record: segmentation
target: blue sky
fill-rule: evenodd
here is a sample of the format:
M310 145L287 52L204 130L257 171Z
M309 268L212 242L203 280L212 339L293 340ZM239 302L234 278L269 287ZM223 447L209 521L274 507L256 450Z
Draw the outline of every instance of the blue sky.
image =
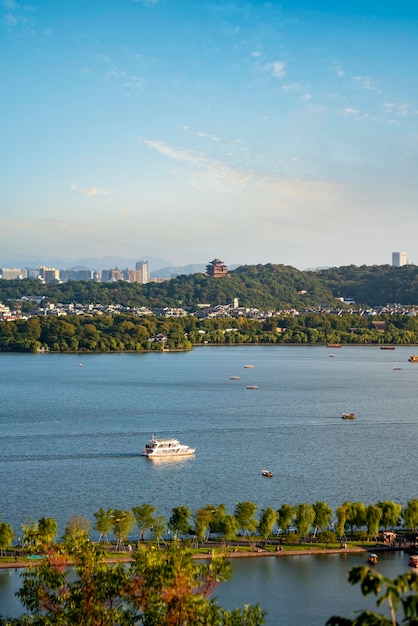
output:
M1 114L2 173L0 215L0 258L16 261L43 257L73 260L88 256L163 257L174 264L204 263L218 256L227 264L282 263L304 269L308 267L391 263L391 251L406 250L409 262L418 262L418 8L415 2L376 0L325 1L133 0L0 0Z

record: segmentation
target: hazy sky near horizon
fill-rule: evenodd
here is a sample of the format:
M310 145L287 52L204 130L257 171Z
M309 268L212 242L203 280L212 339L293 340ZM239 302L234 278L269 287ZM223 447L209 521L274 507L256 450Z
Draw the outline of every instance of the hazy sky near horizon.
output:
M289 0L264 2L253 0L0 0L0 39L2 94L0 101L2 162L0 225L0 257L19 261L32 257L59 257L69 261L88 256L164 257L174 264L204 263L216 257L228 264L282 263L304 269L308 267L391 263L391 251L406 250L408 261L418 263L418 7L416 2L379 0Z

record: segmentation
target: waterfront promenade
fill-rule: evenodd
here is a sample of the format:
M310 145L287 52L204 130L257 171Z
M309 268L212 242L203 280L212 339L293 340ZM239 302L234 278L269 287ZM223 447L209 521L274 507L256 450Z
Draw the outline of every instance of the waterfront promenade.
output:
M206 542L198 548L192 556L197 560L208 560L221 553L228 559L256 558L273 557L279 558L288 557L360 553L377 552L414 552L418 551L415 540L398 541L390 545L379 543L370 543L362 545L354 545L346 544L346 547L328 547L316 546L307 547L308 544L300 546L283 546L277 542L261 545L260 542L250 545L248 541L236 541L226 547L216 542ZM0 569L19 569L36 566L43 560L44 554L36 558L24 555L21 551L16 558L14 551L7 551L5 560L0 561ZM135 550L116 552L114 556L110 553L113 549L107 549L103 560L108 563L128 563L133 561L133 555ZM68 559L68 562L60 562L61 565L71 566L72 562Z

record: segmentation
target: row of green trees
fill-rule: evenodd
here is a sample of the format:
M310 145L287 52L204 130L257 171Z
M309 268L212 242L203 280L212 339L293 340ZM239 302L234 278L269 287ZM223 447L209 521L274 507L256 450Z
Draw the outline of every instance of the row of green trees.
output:
M172 350L189 350L193 345L212 344L219 345L242 344L317 344L338 343L358 345L371 344L410 344L418 344L418 319L405 316L379 316L372 319L358 315L347 315L343 316L308 314L298 316L286 315L266 320L257 320L240 317L236 318L199 319L193 316L178 318L154 317L138 317L128 314L115 315L69 316L62 317L48 316L35 316L25 319L0 323L0 351L10 351L35 352L43 348L55 352L84 352L136 351L161 350L165 348ZM385 323L384 330L374 328L374 323L377 319ZM166 336L164 342L154 341L159 334Z
M101 508L94 516L93 530L97 533L99 542L108 541L111 535L116 542L117 549L122 548L136 525L138 541L143 541L146 536L152 536L159 545L170 534L175 540L179 537L194 536L198 542L203 542L213 535L220 537L226 542L233 540L240 534L245 538L256 535L266 539L270 538L276 530L286 534L292 527L301 538L334 529L337 537L343 537L347 531L353 532L362 530L365 538L376 538L380 528L396 528L402 519L405 527L415 531L418 527L418 499L413 499L404 506L392 501L383 501L367 505L361 502L343 502L334 512L326 502L318 501L314 504L302 503L294 505L284 503L277 511L270 506L260 510L256 503L249 501L237 503L233 513L228 513L225 505L208 504L192 513L189 507L183 505L173 508L169 520L157 514L156 507L146 502L127 510ZM52 518L42 517L38 522L24 523L21 528L21 545L32 553L47 548L54 542L58 534L57 522ZM5 550L11 546L15 534L11 525L1 521L0 526L0 549ZM72 535L78 527L89 532L90 522L76 516L66 525L64 537ZM291 539L295 541L294 534Z

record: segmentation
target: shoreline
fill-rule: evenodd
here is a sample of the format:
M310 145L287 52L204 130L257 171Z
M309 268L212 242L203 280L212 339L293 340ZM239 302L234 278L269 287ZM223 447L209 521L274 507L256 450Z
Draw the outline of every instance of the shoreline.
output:
M364 547L348 547L344 549L338 548L322 548L318 549L312 548L297 550L284 549L280 551L275 551L258 549L257 551L249 552L237 552L233 551L224 553L225 558L229 560L245 558L288 557L326 555L354 553L366 553L373 550L374 552L391 551L399 551L405 548L391 548L376 546L368 548ZM7 569L25 569L31 567L35 567L41 563L43 559L40 558L36 560L0 562L0 570ZM134 560L131 556L122 556L118 558L106 557L103 561L110 564L125 563L129 563ZM207 554L201 553L193 554L192 558L196 560L210 560L219 553L211 549ZM70 567L74 563L71 561L66 562L61 562L61 565Z

